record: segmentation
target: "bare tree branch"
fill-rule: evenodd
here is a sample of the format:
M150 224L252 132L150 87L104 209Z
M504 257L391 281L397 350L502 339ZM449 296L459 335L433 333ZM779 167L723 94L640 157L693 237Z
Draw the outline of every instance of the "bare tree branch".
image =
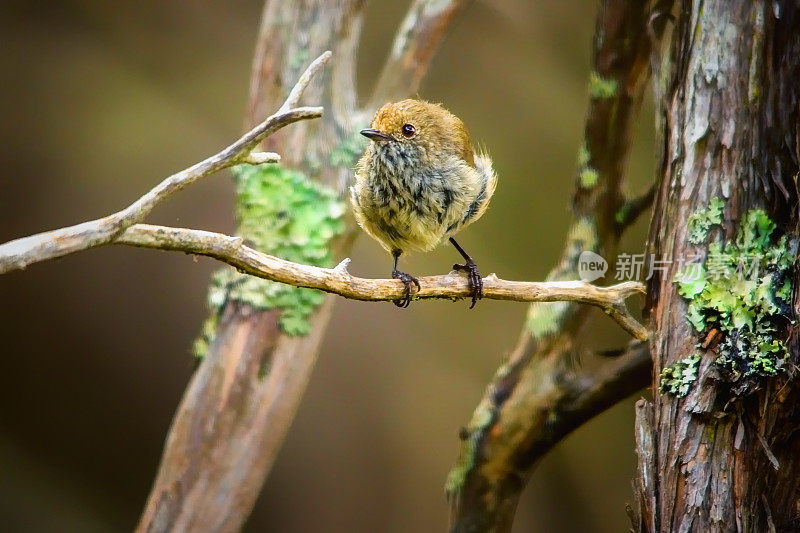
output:
M116 239L115 243L155 249L178 251L212 257L235 267L244 273L299 287L314 288L350 299L366 301L386 301L403 297L404 285L397 279L366 279L353 276L346 269L347 259L332 269L300 264L262 253L244 245L242 237L234 237L205 231L140 224L131 227ZM626 331L639 340L647 339L647 330L632 317L625 306L625 300L633 294L644 294L644 284L637 282L627 282L609 287L600 287L581 281L528 282L503 280L492 274L484 278L484 298L489 299L528 302L572 301L597 306L619 323ZM413 295L419 299L437 298L456 299L471 296L467 278L454 272L448 275L419 277L420 290Z
M188 168L168 177L125 209L99 219L10 241L0 246L0 274L24 268L33 263L56 258L112 242L116 236L130 226L144 219L158 203L203 178L236 164L258 162L273 162L279 159L278 154L264 153L251 154L254 148L267 136L292 123L322 116L322 107L295 107L311 79L330 58L330 52L325 52L310 65L297 82L279 111L266 119L223 150Z
M468 520L477 524L486 523L486 507L497 506L493 531L505 531L510 529L513 518L514 497L529 470L565 437L580 426L650 383L652 363L647 343L635 342L597 370L577 374L567 360L558 354L535 360L528 369L535 385L526 399L526 403L516 408L529 415L531 428L508 436L510 443L528 437L523 453L515 454L514 462L505 466L504 477L515 480L499 487L493 486L488 477L478 478L472 490L457 493L451 507L451 523L462 524ZM503 401L510 393L508 382L498 381L493 385L492 396L496 401ZM466 447L479 447L484 437L466 430L461 434ZM492 412L492 404L486 398L477 409L489 417ZM455 470L450 476L469 473ZM500 453L509 449L498 443ZM456 531L470 531L457 526Z
M301 75L284 102L279 109L278 113L286 112L298 105L299 101L309 84L311 80L324 65L328 62L332 55L331 51L325 51L307 67L305 71ZM260 142L260 139L255 143Z
M400 99L417 90L447 29L456 15L469 4L469 0L415 0L409 9L405 18L399 28L391 48L390 54L383 67L382 73L370 99L368 109L374 109L389 101Z

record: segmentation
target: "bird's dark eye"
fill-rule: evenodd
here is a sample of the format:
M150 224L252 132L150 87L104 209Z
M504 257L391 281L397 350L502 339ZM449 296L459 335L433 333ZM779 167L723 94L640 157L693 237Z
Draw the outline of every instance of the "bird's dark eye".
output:
M402 127L402 133L405 137L409 138L413 137L416 133L416 130L414 126L410 124L404 124Z

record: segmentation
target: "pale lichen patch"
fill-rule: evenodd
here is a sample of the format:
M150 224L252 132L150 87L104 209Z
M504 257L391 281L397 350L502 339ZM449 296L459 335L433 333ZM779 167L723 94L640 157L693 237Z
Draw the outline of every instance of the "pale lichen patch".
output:
M249 246L263 252L292 261L313 266L328 267L334 264L329 242L343 232L345 206L332 190L307 178L303 173L276 165L236 166L233 171L237 186L237 212L240 232ZM287 335L306 335L310 330L309 318L324 300L324 293L313 289L300 288L240 273L231 268L226 268L214 274L208 296L209 306L218 312L227 301L237 301L255 309L276 309L280 311L279 326ZM204 354L216 328L217 313L213 313L203 328L202 336L195 344L195 352L199 357Z
M659 389L661 393L682 397L686 395L697 378L699 365L701 358L700 354L694 354L672 364L662 369L659 382Z
M616 79L603 78L598 72L591 72L589 80L589 96L596 99L603 99L612 98L616 96L618 89L618 83Z
M709 231L712 227L721 225L722 221L722 212L724 204L720 198L714 196L711 200L707 209L702 209L697 211L689 217L688 223L689 235L689 241L693 244L699 244L705 241Z

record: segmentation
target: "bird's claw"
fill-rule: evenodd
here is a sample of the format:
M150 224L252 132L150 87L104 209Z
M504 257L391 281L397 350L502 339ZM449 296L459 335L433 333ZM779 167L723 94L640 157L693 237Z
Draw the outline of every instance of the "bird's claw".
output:
M483 297L483 282L477 264L473 261L470 260L465 262L465 264L454 264L453 269L457 271L462 271L467 273L468 281L472 298L470 308L471 310L476 305L477 301Z
M397 300L393 300L393 302L397 307L406 308L409 306L412 299L412 285L416 286L418 292L421 288L418 279L406 273L395 270L392 273L392 277L399 280L404 284L405 290L405 294L403 298Z

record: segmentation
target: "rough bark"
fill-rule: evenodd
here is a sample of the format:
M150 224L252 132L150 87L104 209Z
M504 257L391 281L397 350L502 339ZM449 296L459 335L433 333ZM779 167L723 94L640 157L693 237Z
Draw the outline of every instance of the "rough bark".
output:
M798 106L800 102L800 15L797 1L687 0L679 3L660 112L664 128L660 183L650 235L650 251L661 257L690 256L698 250L707 254L706 244L690 245L689 216L708 205L711 198L723 198L725 206L721 232L714 239L733 239L744 214L751 208L764 208L781 232L797 240ZM797 411L798 385L794 375L798 357L795 326L787 320L779 333L789 347L789 371L774 378L753 378L744 386L733 386L713 362L721 353L710 343L704 343L687 320L687 301L678 294L673 279L679 265L675 263L650 282L648 306L654 331L651 347L655 373L693 353L700 353L699 376L685 398L656 393L653 403L641 401L637 407L637 443L639 470L636 482L637 506L633 524L638 531L747 531L797 531L800 499L800 418Z

